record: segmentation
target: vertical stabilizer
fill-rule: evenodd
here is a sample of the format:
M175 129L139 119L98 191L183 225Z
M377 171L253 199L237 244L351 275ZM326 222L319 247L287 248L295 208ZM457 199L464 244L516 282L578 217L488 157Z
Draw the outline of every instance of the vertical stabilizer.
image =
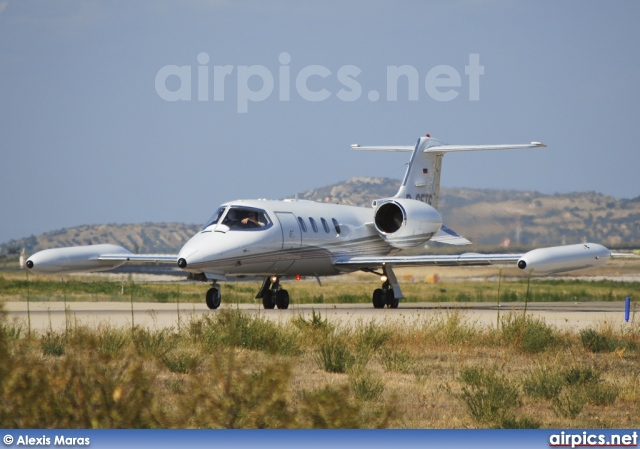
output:
M420 137L414 149L406 172L402 183L399 190L394 198L405 198L412 199L424 202L437 209L440 186L440 178L443 152L427 152L429 148L442 145L438 140L427 137Z

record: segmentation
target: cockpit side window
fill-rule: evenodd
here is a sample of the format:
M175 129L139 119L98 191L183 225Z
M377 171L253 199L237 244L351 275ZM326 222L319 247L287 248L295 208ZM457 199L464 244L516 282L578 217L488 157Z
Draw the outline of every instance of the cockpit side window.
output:
M219 207L213 215L206 222L202 229L203 230L204 230L210 226L218 223L218 222L223 215L226 209L226 207L222 206L224 207Z
M243 207L231 206L222 223L224 225L228 226L230 230L265 230L273 224L265 211L258 209Z

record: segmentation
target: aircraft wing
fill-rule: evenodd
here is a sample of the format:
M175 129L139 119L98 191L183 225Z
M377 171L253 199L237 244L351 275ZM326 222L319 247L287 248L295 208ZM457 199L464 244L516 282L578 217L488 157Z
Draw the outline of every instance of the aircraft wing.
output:
M107 254L98 256L96 260L103 261L111 261L134 262L166 263L177 264L178 254L128 254L124 253L122 254Z
M465 253L460 255L434 255L400 256L364 257L349 257L337 258L334 263L338 266L346 266L355 267L360 269L367 268L374 268L379 267L385 264L389 264L395 267L410 266L463 266L486 265L510 263L514 263L521 259L524 254L491 254Z
M361 256L351 257L347 256L335 258L334 262L337 267L347 267L358 269L375 269L387 264L394 267L411 266L463 266L486 265L515 263L518 268L539 274L547 274L564 272L600 266L613 256L610 250L598 244L586 243L580 244L534 249L523 254L492 254L466 253L459 255L440 255L390 256L366 257Z

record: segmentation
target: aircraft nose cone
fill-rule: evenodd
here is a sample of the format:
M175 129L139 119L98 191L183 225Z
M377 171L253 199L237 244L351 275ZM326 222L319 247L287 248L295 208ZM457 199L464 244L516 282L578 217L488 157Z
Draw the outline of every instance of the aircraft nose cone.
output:
M184 258L180 258L177 263L179 267L183 269L187 267L187 262Z
M32 269L34 265L33 261L29 259L29 260L26 261L26 266L28 269Z

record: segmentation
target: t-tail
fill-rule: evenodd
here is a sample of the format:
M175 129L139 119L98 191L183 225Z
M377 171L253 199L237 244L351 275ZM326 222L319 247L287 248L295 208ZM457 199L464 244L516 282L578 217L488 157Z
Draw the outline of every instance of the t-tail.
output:
M420 137L414 147L408 146L369 146L351 145L352 149L357 150L385 151L390 152L412 152L411 158L400 188L394 198L404 198L417 200L428 204L437 209L439 196L442 161L444 154L450 152L519 149L547 147L539 142L533 142L529 144L497 145L448 145L432 138L428 134L424 137Z

